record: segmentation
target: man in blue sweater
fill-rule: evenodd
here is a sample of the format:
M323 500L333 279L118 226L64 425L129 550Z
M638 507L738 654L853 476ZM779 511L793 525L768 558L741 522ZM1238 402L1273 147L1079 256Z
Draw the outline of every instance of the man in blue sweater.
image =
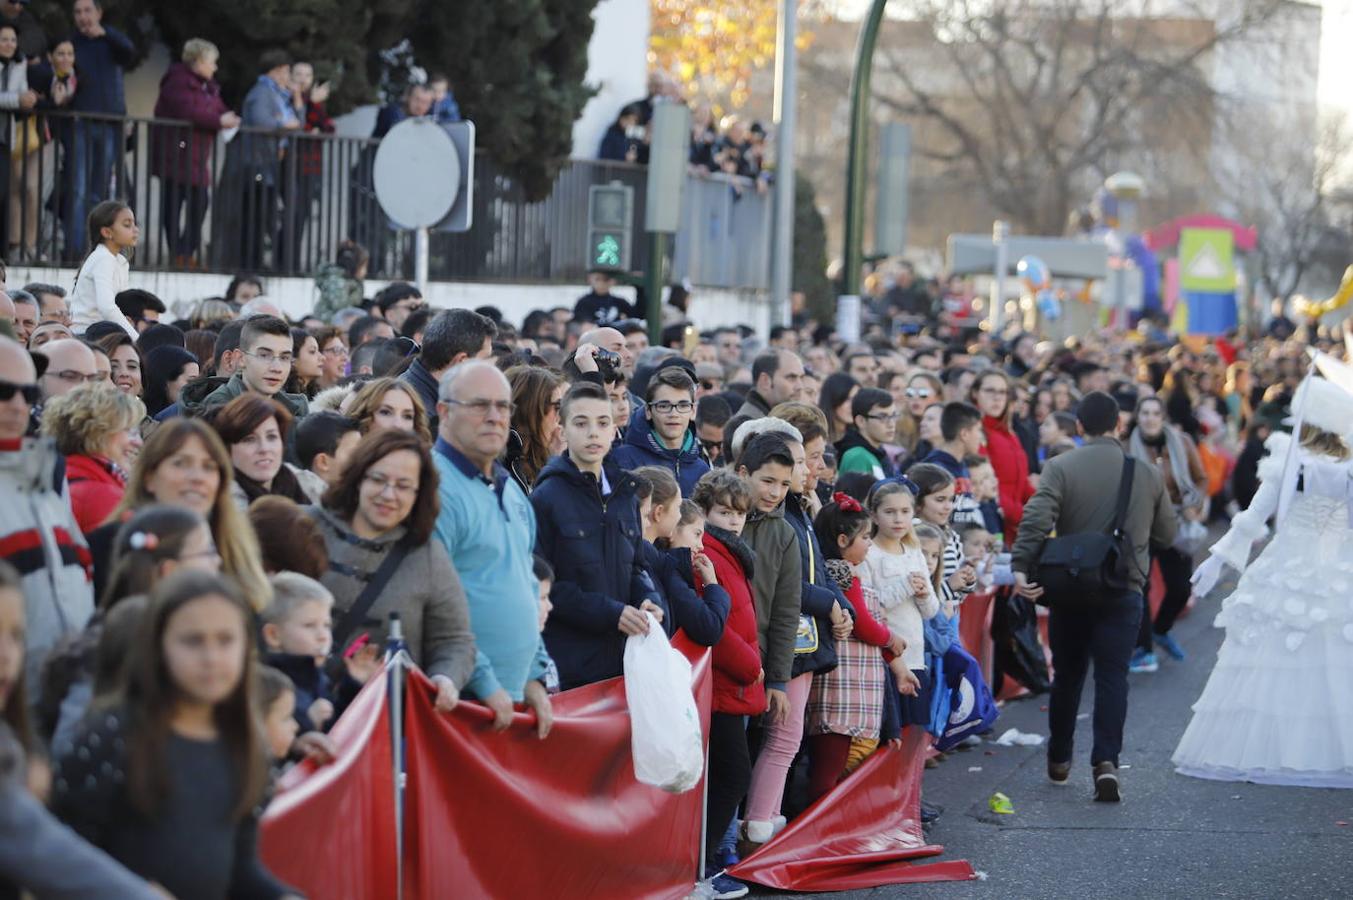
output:
M135 49L129 38L119 31L102 25L103 10L100 0L76 0L72 9L77 32L72 35L80 86L70 106L74 112L122 116L126 114L123 73L134 61ZM66 200L66 253L78 259L88 250L85 231L87 214L98 203L113 196L110 187L118 157L121 129L118 123L83 120L76 122L70 144L67 170L69 181Z
M433 534L444 543L466 591L477 650L476 670L465 690L489 706L495 714L494 728L504 730L511 724L514 702L522 702L537 713L538 736L545 738L552 724L551 703L542 680L548 660L539 626L539 586L534 574L533 554L537 525L531 502L498 462L506 444L512 412L511 389L504 375L489 362L468 361L451 368L440 380L437 409L440 418L434 459L440 478L439 495L441 508Z

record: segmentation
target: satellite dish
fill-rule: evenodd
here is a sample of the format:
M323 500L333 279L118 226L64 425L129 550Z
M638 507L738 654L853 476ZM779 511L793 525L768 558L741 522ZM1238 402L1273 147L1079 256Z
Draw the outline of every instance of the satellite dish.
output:
M378 203L392 222L405 228L414 229L431 227L446 218L456 200L461 181L461 161L453 140L443 128L430 118L410 118L396 125L381 141L374 160L373 180Z

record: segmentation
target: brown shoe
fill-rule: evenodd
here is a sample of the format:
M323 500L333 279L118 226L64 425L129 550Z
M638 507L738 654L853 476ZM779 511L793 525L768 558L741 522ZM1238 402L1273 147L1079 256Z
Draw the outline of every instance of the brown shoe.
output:
M1055 762L1049 759L1047 763L1047 772L1049 780L1058 785L1065 784L1068 780L1071 769L1071 762Z
M1094 800L1098 802L1120 802L1121 798L1120 786L1117 772L1118 768L1114 763L1106 761L1095 764L1093 769L1094 779Z

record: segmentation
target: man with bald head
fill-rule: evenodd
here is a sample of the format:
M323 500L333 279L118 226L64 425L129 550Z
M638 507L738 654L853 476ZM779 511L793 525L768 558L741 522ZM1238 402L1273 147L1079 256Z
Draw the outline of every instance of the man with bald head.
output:
M475 673L461 695L476 697L494 712L494 728L501 731L511 726L514 703L524 703L537 714L537 734L544 739L552 724L550 701L543 681L549 662L539 627L540 593L534 571L535 515L527 496L498 461L506 446L513 408L510 386L502 373L489 362L469 360L452 367L440 378L437 409L439 420L434 459L440 478L440 511L434 533L448 551L468 598L477 650Z
M13 302L4 291L0 289L0 330L7 336L12 337L16 335L14 324L16 312Z
M627 345L623 334L615 328L607 327L601 327L586 332L579 337L579 346L591 344L619 355L621 359L620 369L625 375L627 381L632 381L635 365L635 357Z
M67 326L58 322L46 321L39 323L30 336L28 344L30 350L35 351L53 341L74 338L73 334Z
M0 557L19 571L26 612L25 665L30 704L37 699L42 664L52 648L67 635L83 629L94 611L89 552L70 508L63 458L49 438L26 438L32 408L40 397L34 363L25 348L12 339L0 336L0 497L23 502L0 502Z
M39 380L44 404L52 398L64 395L82 384L100 380L100 374L96 366L95 353L82 341L73 338L54 340L42 345L36 352L47 358L48 363L45 371Z

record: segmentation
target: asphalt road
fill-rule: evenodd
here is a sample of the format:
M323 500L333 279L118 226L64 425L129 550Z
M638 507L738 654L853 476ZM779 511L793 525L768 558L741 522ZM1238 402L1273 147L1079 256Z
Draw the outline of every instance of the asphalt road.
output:
M924 795L947 808L929 838L945 846L944 858L966 858L982 876L978 881L886 887L835 895L850 898L924 897L945 900L1007 898L1264 898L1299 897L1308 900L1353 897L1353 791L1276 787L1203 781L1176 775L1168 762L1214 663L1223 632L1210 626L1218 604L1216 592L1174 628L1189 657L1182 664L1163 658L1160 673L1132 675L1122 773L1124 801L1117 805L1092 803L1089 764L1091 682L1088 678L1077 739L1076 768L1068 785L1055 786L1046 779L1044 747L1000 747L992 744L955 754L925 775ZM1046 697L1007 703L993 736L1010 727L1047 736ZM1011 797L1014 815L995 815L988 810L988 798L997 790Z

